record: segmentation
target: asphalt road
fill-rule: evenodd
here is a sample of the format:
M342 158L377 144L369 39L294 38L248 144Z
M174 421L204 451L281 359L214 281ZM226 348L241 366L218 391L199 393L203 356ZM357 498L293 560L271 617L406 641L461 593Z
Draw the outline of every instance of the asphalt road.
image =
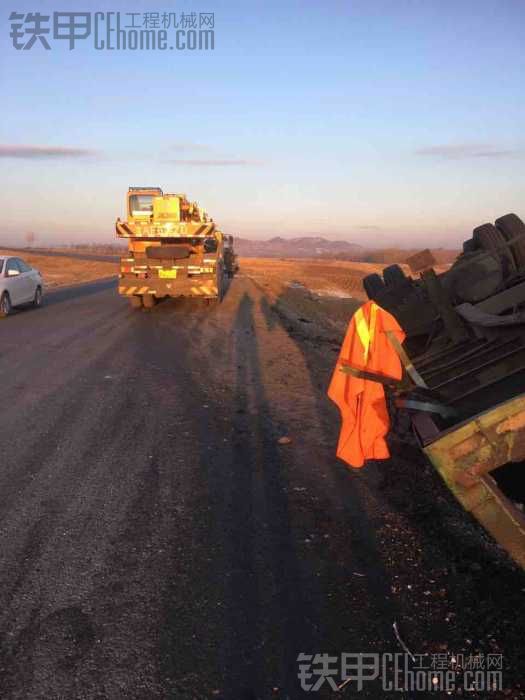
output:
M514 612L525 581L510 563L498 560L494 547L469 526L457 534L453 529L463 515L435 485L415 484L414 473L426 478L415 448L398 448L398 473L388 475L376 464L354 475L333 459L338 415L324 395L337 348L317 342L282 319L258 286L242 276L235 279L222 304L207 307L201 302L168 302L150 311L132 311L109 281L53 292L41 310L23 310L0 322L0 642L0 698L153 698L246 700L256 698L333 697L327 681L317 693L301 693L298 677L297 654L402 652L391 628L394 620L414 654L446 648L504 651L507 665L506 687L519 687L518 654L523 632ZM386 693L366 683L362 694L349 687L344 697L412 697L412 693ZM487 582L476 567L486 567Z

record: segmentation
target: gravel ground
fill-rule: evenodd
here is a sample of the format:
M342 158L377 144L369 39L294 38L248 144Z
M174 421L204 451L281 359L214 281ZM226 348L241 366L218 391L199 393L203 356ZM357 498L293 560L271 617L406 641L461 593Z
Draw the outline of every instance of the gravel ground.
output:
M0 323L0 362L4 407L0 436L3 447L0 468L0 695L1 699L189 699L256 700L338 697L326 682L317 693L303 693L298 678L298 654L399 653L403 650L393 628L413 654L503 654L505 693L468 692L467 697L523 697L523 575L461 510L405 433L407 426L400 420L391 438L392 460L351 471L333 457L340 421L325 393L354 299L319 300L307 289L252 278L243 269L219 305L166 301L150 311L132 311L109 281L50 292L42 310L22 310ZM370 680L359 694L351 684L342 696L378 699L425 697L426 693L388 692Z

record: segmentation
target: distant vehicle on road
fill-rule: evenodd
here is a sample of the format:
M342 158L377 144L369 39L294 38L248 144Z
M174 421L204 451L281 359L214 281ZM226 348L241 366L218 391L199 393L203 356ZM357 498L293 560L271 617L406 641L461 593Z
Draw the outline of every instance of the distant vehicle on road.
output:
M29 265L19 258L6 256L0 256L0 317L5 317L9 315L14 307L30 303L36 307L41 307L43 294L43 281L40 272Z
M119 294L128 297L133 308L150 308L160 299L170 297L199 297L211 300L222 300L226 287L226 277L233 277L238 267L232 236L227 236L220 231L215 223L196 202L190 202L184 194L166 194L158 187L130 187L127 196L127 217L125 221L116 219L116 232L118 237L128 239L128 255L121 259L119 279Z

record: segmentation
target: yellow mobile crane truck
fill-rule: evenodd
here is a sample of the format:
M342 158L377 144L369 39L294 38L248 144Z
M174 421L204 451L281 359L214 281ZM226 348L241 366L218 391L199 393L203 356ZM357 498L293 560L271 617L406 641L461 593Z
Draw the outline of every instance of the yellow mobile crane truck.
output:
M116 220L116 233L119 238L128 238L128 256L121 259L119 279L119 294L128 297L133 307L152 307L158 299L168 297L191 296L221 300L224 292L226 276L232 277L237 269L232 237L224 235L203 209L195 202L190 202L184 194L164 194L159 187L130 187L127 194L127 220Z

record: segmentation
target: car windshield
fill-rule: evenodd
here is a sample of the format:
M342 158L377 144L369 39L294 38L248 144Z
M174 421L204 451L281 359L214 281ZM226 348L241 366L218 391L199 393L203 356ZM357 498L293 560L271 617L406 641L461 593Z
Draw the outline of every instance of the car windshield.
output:
M31 271L31 269L29 265L28 265L22 260L18 258L17 261L19 267L21 272L27 272Z
M152 213L153 209L153 195L132 195L130 198L130 211L132 216L148 214Z

